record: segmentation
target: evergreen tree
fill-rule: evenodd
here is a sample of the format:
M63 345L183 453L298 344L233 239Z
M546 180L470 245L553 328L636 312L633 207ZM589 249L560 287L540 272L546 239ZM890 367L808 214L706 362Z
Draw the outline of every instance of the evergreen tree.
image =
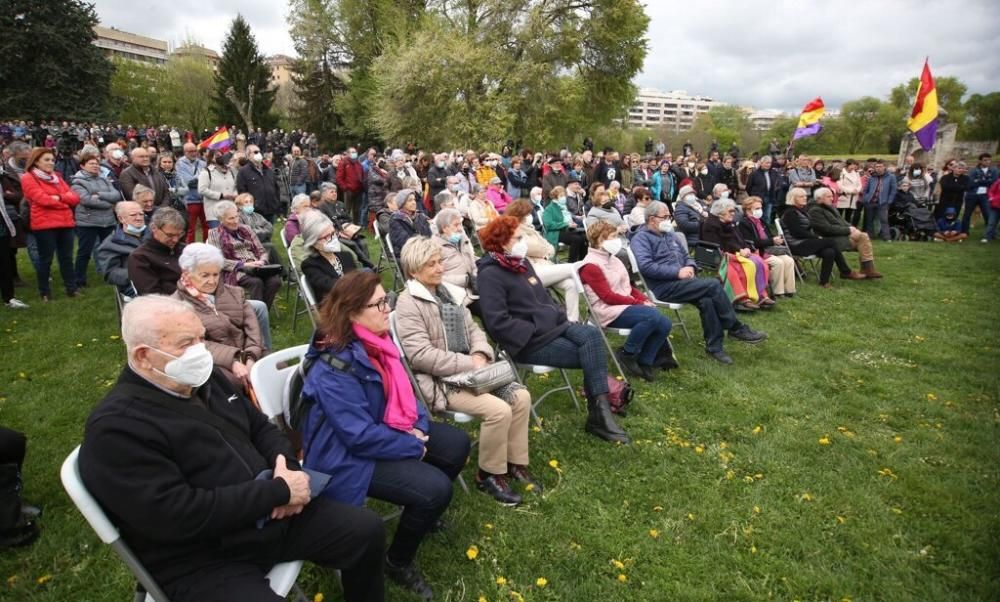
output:
M307 59L297 59L293 65L291 78L298 97L298 102L292 110L292 114L297 125L307 131L315 133L320 144L325 147L335 146L343 135L343 123L335 105L336 97L344 92L345 86L333 71L326 60L316 63Z
M102 116L108 100L110 79L114 68L101 49L93 45L96 35L92 28L99 21L92 5L82 0L5 0L0 15L0 88L0 114L7 117L40 118L92 119Z
M220 124L243 124L248 130L252 127L271 128L278 122L272 111L276 90L270 86L271 69L259 51L248 24L241 15L237 15L223 44L223 50L216 74L214 104L216 118ZM230 98L230 87L236 99Z

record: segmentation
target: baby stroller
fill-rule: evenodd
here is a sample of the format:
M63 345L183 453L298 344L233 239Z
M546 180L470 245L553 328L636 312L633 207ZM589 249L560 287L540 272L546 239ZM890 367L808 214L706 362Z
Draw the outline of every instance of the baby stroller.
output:
M932 213L925 203L921 203L898 195L889 210L889 222L891 239L897 241L907 240L920 241L931 241L937 229Z

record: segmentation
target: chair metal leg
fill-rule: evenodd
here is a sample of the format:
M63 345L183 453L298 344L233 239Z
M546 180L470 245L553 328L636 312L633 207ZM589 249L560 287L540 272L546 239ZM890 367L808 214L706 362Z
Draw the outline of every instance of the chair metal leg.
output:
M560 372L563 378L565 384L565 388L569 393L575 407L578 412L579 412L581 408L577 396L568 376L568 372L564 369L560 369Z
M676 321L680 326L683 331L685 336L688 341L693 340L684 321L680 314L680 310L674 310L676 319Z
M469 488L464 479L463 475L459 474L457 478L458 483L466 494L469 494L470 492Z

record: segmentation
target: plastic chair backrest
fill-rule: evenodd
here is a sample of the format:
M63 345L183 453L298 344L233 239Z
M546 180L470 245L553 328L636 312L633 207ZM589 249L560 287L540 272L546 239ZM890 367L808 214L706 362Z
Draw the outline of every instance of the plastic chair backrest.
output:
M69 455L62 465L60 475L63 486L81 513L96 533L102 542L109 545L120 539L120 533L103 511L98 502L94 499L86 488L79 473L78 460L80 446L77 446Z
M304 274L300 274L299 277L299 282L300 288L311 311L316 308L316 301L312 290Z
M291 374L298 368L298 361L280 368L277 365L283 363L287 364L295 360L301 361L308 349L308 345L300 345L273 352L255 362L250 372L250 380L257 397L262 412L270 419L286 413L287 407L287 400L285 399L286 383Z

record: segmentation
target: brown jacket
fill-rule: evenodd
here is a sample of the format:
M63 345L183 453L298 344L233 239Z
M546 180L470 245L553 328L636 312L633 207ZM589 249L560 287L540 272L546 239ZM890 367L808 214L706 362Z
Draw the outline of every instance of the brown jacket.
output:
M436 385L435 377L455 375L475 369L471 353L480 352L493 361L493 351L484 332L473 320L468 308L464 310L467 340L470 346L470 354L464 354L449 351L436 296L420 283L411 278L397 300L395 315L397 334L408 362L415 374L421 394L434 411L446 410L447 402L443 388ZM457 304L464 304L465 290L447 283L442 284Z
M467 296L472 296L472 291L468 288L469 276L471 276L473 283L477 274L476 259L473 253L471 243L464 235L458 247L438 235L431 239L440 247L444 272L443 277L444 281L455 286L465 289ZM465 302L467 306L474 298L467 298Z
M263 346L260 329L255 313L245 298L244 290L237 286L225 285L221 280L215 294L215 305L211 306L194 298L179 284L173 296L191 304L205 328L205 345L212 354L215 366L224 372L231 382L236 383L230 368L240 352L244 352L253 360L259 360L265 353Z

